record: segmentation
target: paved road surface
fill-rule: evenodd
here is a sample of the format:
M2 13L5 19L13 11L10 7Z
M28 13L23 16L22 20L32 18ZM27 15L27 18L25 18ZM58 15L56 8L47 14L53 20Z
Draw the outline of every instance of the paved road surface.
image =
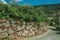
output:
M60 34L58 33L56 32L58 31L55 31L51 30L51 32L45 36L40 39L36 39L39 40L60 40Z

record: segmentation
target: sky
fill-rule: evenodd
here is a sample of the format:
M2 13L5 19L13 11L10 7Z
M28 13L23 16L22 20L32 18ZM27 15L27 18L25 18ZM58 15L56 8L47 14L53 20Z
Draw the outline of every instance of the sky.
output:
M19 1L16 0L16 4L23 5L21 4L26 4L35 5L39 5L50 4L55 4L60 3L60 0L17 0ZM11 0L3 0L6 2L11 2Z

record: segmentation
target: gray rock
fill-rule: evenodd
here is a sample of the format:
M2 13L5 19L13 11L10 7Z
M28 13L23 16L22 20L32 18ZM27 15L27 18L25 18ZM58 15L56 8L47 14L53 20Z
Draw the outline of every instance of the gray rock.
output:
M18 27L16 27L18 31L23 29L23 27L22 29L19 25Z
M11 39L15 38L15 34L12 34L7 37L10 39Z
M29 30L32 28L32 25L27 25L26 29Z
M20 31L18 32L18 36L22 36L22 33L24 32Z
M6 27L10 27L10 24L6 23L2 23L2 26L8 28Z
M16 22L13 20L11 20L10 23L14 24Z
M9 34L15 33L14 32L10 27L7 32Z
M4 32L3 31L0 27L0 33Z
M2 23L1 22L0 27L2 27Z
M25 25L25 22L23 20L22 24Z
M23 31L22 36L27 36L27 35L29 32L30 31L24 30L24 33Z
M28 36L31 37L33 36L32 33L29 33Z
M37 31L35 30L39 30L35 27L33 27L32 30Z
M0 28L0 33L8 31L7 30L5 27L4 29Z
M6 23L10 28L10 22L8 21L6 21Z
M21 29L22 28L23 30L26 26L27 25L22 25Z
M12 27L16 24L11 23L10 27L11 25Z
M16 24L20 24L20 21L18 20L15 21Z
M17 29L18 31L21 30L20 26L17 26Z
M20 24L20 21L17 21L18 24Z
M7 28L4 28L3 31L6 32L7 30Z
M2 23L6 22L6 19L0 19L1 24Z
M33 31L32 27L29 31L31 31L29 32Z
M25 27L25 25L20 26L22 25L17 25L17 27L16 27L18 31L24 29Z
M1 33L0 36L0 38L4 38L8 37L8 34L6 33Z
M7 28L4 28L3 30L2 28L3 32L5 32L7 31Z
M33 37L35 34L35 32L33 30L32 33Z

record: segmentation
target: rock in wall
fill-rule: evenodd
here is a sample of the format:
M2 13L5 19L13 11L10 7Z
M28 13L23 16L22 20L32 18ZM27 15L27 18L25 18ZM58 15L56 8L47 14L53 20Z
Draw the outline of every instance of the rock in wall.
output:
M47 31L48 27L47 29L48 26L49 25L45 23L47 22L42 22L37 24L32 22L26 22L22 21L24 22L17 20L12 20L0 19L0 39L6 38L13 39L11 38L24 37L32 37L33 36L41 33Z

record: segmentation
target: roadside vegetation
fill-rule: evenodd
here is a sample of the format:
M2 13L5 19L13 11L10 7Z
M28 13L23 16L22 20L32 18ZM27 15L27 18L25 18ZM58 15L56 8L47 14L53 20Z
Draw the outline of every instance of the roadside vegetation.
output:
M16 19L24 21L35 21L39 22L44 21L49 22L50 25L58 27L56 26L59 26L59 20L60 8L60 4L52 5L42 5L38 6L40 5L35 6L25 5L21 6L15 5L4 4L0 4L0 19L4 18L9 20Z

